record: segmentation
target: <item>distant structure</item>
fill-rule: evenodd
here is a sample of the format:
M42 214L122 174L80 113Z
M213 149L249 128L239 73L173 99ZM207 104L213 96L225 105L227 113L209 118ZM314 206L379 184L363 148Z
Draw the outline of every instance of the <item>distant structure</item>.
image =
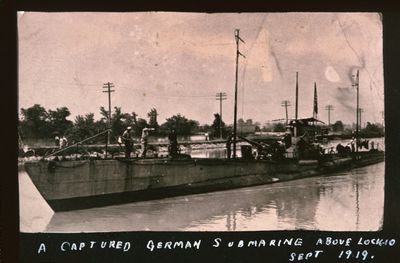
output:
M238 133L241 134L246 134L255 133L256 127L256 126L251 120L247 120L246 122L241 119L239 119L237 124L238 126Z

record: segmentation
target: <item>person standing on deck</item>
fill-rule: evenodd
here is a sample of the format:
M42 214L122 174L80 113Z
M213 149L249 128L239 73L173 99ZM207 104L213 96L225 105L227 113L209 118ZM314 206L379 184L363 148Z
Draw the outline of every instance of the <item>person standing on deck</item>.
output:
M124 142L125 148L125 158L130 158L130 155L133 149L133 141L131 135L131 126L128 126L121 137L122 138L122 142Z
M55 144L55 146L59 146L60 144L60 137L58 135L60 134L56 133L55 136L54 140Z
M226 146L227 154L227 158L230 159L231 157L231 147L233 138L233 134L232 133L227 137Z
M147 157L146 156L148 141L149 132L156 130L153 128L145 128L142 130L141 143L141 151L142 149L141 156L143 158Z
M350 144L351 148L351 151L354 152L356 151L355 147L356 143L356 139L357 138L353 137L349 144Z
M68 143L68 141L66 137L65 136L64 134L59 140L59 143L60 149L66 147Z

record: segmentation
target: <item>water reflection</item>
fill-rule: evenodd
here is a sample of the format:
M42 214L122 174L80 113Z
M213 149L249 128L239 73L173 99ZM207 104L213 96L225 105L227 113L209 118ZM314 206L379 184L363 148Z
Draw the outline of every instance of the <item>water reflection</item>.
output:
M160 200L135 203L107 207L50 214L43 214L44 210L40 210L41 218L51 218L45 228L33 225L23 224L21 231L26 232L86 232L150 230L156 231L224 231L265 230L289 230L298 229L321 230L341 230L345 231L360 230L378 230L381 226L383 211L383 163L327 177L312 178L233 190L171 198ZM25 217L31 213L22 213L21 217ZM21 208L26 210L26 204L20 203L25 207ZM21 218L22 222L26 222L26 218Z

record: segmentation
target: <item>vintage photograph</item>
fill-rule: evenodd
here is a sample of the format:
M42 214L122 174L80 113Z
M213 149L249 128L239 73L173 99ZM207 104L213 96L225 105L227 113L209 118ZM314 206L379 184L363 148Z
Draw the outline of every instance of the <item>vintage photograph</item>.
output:
M382 15L377 13L219 13L158 12L28 12L18 11L18 123L19 153L18 164L20 233L73 233L139 231L254 231L277 230L363 231L378 231L383 227L385 172L385 141Z

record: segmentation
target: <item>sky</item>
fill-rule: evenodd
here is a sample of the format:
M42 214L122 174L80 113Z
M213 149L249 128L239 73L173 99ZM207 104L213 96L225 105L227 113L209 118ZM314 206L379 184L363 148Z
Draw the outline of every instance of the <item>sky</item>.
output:
M314 81L317 85L318 101L318 118L327 123L329 116L324 106L332 104L331 121L341 120L346 123L355 122L356 94L353 75L359 69L360 79L360 106L363 110L362 121L381 122L384 103L382 28L381 16L377 13L213 13L141 12L113 13L79 12L48 13L40 12L19 12L18 17L19 79L19 108L27 108L39 103L48 110L66 106L71 110L71 121L78 115L93 112L96 118L100 118L99 107L108 107L108 95L102 92L104 83L111 82L115 85L112 95L112 106L120 106L123 112L135 112L144 119L152 107L158 110L158 122L162 123L167 118L179 113L202 124L211 124L214 118L213 114L219 112L219 103L216 99L216 92L226 92L227 100L223 101L223 120L229 124L233 122L236 47L234 29L240 29L240 37L246 42L239 45L240 52L246 56L239 58L238 89L238 118L252 119L261 123L285 117L285 109L280 105L283 100L290 100L289 117L294 117L296 71L299 75L299 117L312 117Z

